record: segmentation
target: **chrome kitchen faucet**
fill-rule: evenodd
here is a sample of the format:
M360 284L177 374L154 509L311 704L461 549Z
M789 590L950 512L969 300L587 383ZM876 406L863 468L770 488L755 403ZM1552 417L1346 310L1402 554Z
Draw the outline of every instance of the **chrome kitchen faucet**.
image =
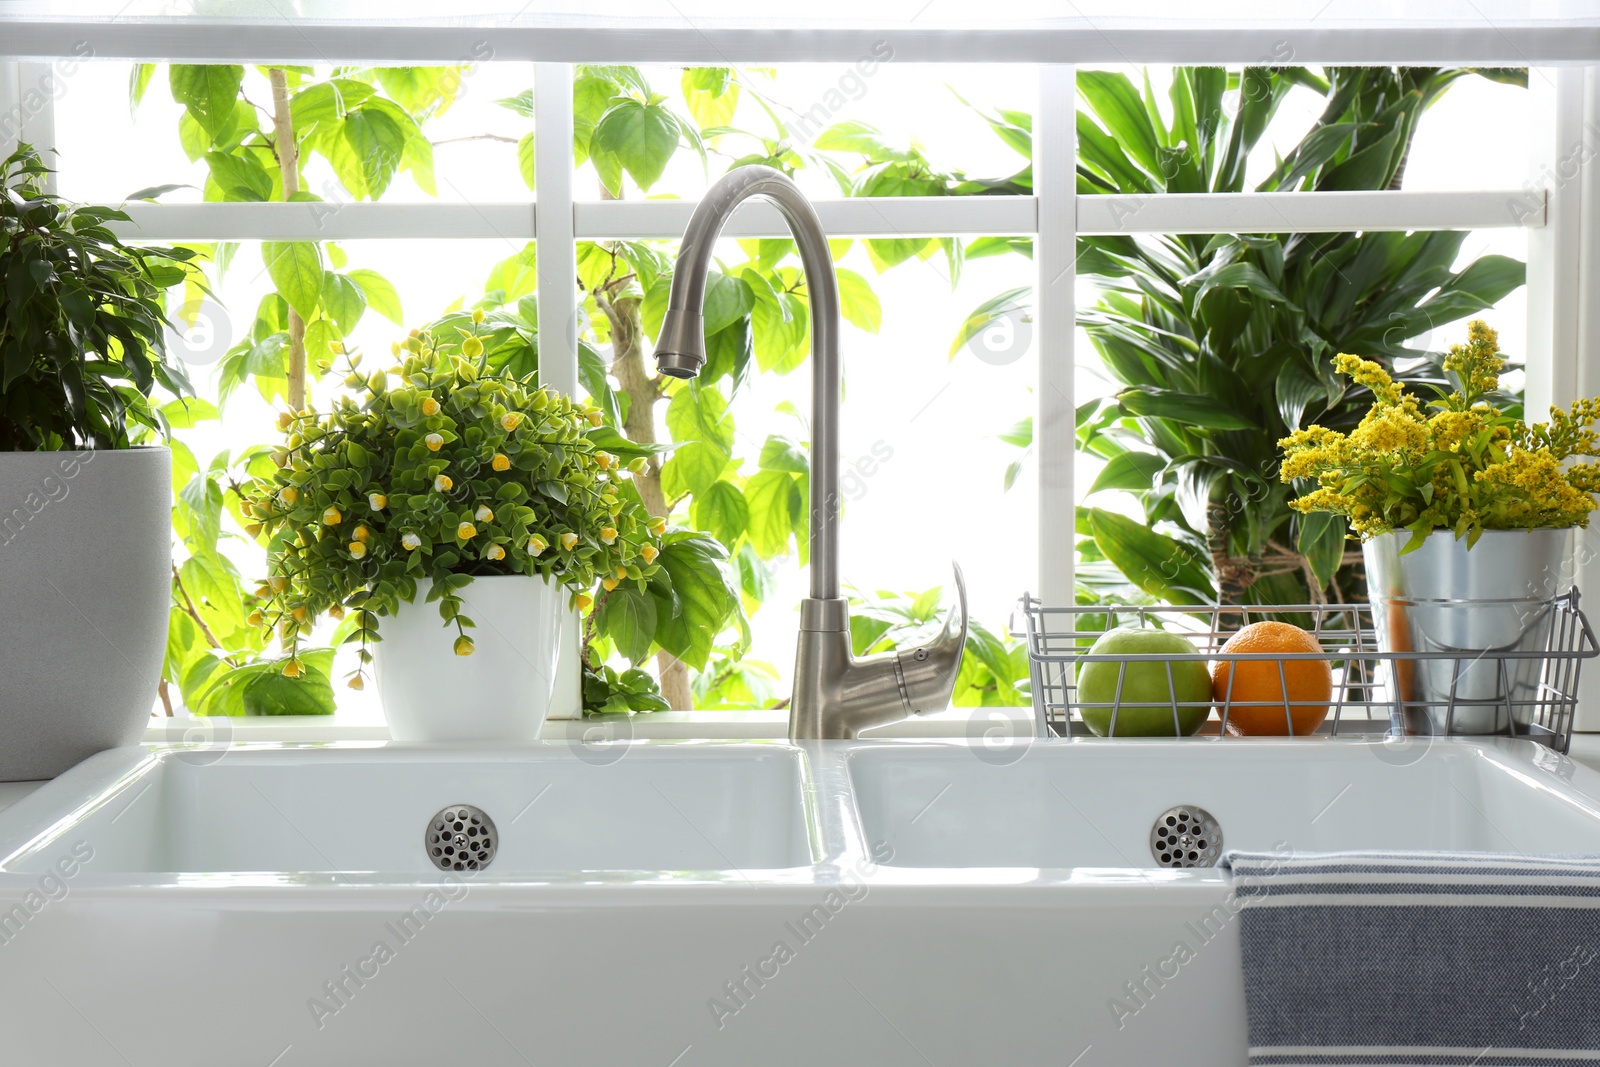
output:
M947 617L939 637L929 645L856 659L852 653L847 603L838 591L839 424L841 381L839 296L828 238L809 200L788 176L762 165L736 168L714 184L696 208L683 236L655 353L658 371L677 378L695 378L706 360L703 313L704 295L714 246L727 219L740 204L754 196L771 202L784 217L797 244L809 294L813 377L810 497L810 594L802 603L789 733L791 739L852 738L866 728L949 705L967 633L967 599L962 571L953 564L959 604Z

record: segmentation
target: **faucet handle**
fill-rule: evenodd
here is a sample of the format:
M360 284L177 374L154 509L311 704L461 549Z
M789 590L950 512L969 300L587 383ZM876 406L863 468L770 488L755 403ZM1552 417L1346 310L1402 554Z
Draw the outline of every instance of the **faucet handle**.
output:
M949 612L939 636L929 644L896 653L901 680L902 695L908 707L915 713L944 710L949 704L960 667L968 630L968 598L963 573L958 563L953 564L959 604Z

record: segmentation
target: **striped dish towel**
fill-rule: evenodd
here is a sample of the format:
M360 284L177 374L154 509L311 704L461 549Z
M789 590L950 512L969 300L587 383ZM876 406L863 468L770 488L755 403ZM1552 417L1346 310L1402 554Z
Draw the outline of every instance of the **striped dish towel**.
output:
M1251 1065L1385 1065L1557 1067L1566 1064L1600 1067L1600 856L1533 856L1489 853L1379 852L1297 853L1287 849L1276 853L1231 852L1223 861L1233 875L1233 908L1239 913Z

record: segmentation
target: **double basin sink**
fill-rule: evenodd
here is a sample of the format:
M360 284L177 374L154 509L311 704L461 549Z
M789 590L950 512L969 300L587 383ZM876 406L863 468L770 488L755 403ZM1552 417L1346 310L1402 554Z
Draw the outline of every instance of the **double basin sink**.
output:
M102 753L0 813L0 1023L21 1062L44 1062L67 1040L83 1043L82 1063L424 1064L1073 1063L1165 1063L1180 1038L1185 1063L1241 1063L1246 1053L1236 916L1224 867L1185 867L1161 828L1176 809L1195 822L1183 848L1264 850L1425 849L1539 852L1600 851L1600 775L1528 741L1028 741L1000 749L969 741L548 743L497 752L380 745L149 746Z

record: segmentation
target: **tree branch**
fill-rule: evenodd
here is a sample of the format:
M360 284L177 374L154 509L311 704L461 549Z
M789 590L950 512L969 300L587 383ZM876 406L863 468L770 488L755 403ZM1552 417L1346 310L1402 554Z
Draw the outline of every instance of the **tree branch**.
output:
M299 153L292 119L286 73L282 68L273 67L268 71L274 106L275 153L278 158L283 189L283 197L286 202L300 191L298 170ZM287 374L287 400L291 409L298 412L306 408L306 356L304 342L306 326L300 315L291 307L288 312L288 327L290 350Z
M435 147L451 144L476 141L491 141L504 143L517 144L519 139L491 133L480 133L482 134L469 135L432 141L429 143Z
M223 651L224 647L204 620L183 583L177 565L173 563L171 569L175 588L181 597L185 613L195 622L210 647L218 651ZM237 666L234 661L225 657L226 661L232 665Z

